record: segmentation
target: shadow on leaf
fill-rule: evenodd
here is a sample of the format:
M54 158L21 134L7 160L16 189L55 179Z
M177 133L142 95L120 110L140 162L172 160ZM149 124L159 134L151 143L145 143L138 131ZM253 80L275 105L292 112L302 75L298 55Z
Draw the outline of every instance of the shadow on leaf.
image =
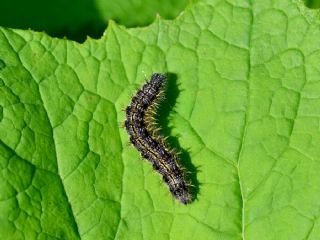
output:
M160 133L164 136L168 137L166 141L172 148L179 152L180 162L187 172L186 177L188 182L189 182L194 186L190 189L193 195L193 199L196 199L199 192L199 183L197 179L197 173L198 171L196 167L192 164L189 152L186 150L181 148L179 142L178 137L172 135L172 127L169 127L169 118L180 92L177 83L177 75L173 73L167 73L168 81L164 100L161 102L157 112L158 125L159 125L161 129Z

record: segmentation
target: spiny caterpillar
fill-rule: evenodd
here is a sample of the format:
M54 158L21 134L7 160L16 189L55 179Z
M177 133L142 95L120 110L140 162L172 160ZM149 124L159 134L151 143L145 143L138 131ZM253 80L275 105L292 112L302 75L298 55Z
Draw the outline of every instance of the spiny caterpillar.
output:
M168 186L170 191L174 197L184 204L189 204L192 200L192 196L189 190L189 185L184 178L184 173L178 162L178 157L174 150L170 149L163 138L158 132L154 118L157 107L163 98L164 96L164 89L168 78L164 75L159 73L154 73L151 78L136 94L132 99L130 104L126 109L126 117L125 126L130 138L131 142L140 153L142 157L146 159L152 163L154 169L162 175L164 181Z

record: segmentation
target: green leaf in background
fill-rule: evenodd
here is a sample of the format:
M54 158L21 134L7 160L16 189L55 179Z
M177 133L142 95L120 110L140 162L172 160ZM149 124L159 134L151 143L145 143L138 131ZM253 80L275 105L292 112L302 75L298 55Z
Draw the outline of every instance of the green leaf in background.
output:
M192 5L174 21L156 20L150 27L127 29L112 23L100 40L88 40L82 44L71 41L51 38L43 33L0 28L0 239L236 239L320 239L320 130L319 126L320 114L320 27L317 14L305 8L302 2L293 0L275 1L225 1L203 0ZM128 144L128 134L120 127L126 117L122 110L130 101L130 97L153 72L168 72L173 77L167 93L168 101L160 117L165 133L171 136L171 142L185 151L182 160L197 169L193 176L199 190L193 203L185 206L174 200L165 186L149 164L141 160L137 151Z
M320 8L320 1L318 0L304 0L304 4L308 7L312 9L316 9Z
M178 15L186 6L188 0L154 0L150 1L144 0L59 0L52 1L32 0L26 1L22 0L2 0L0 10L0 26L6 27L27 29L29 28L40 31L44 31L52 36L59 37L66 37L74 40L83 42L88 35L95 38L100 38L107 25L108 19L114 19L121 24L128 26L145 26L153 21L158 13L163 17L172 19Z

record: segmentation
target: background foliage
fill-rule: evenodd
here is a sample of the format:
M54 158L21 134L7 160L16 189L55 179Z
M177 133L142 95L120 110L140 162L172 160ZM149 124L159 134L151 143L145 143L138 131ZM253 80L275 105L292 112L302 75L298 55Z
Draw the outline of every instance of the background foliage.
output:
M171 19L178 15L184 9L187 4L187 0L157 0L153 1L139 0L119 0L115 1L103 0L57 0L53 1L31 0L27 1L19 0L5 0L1 2L0 15L0 26L23 29L30 28L34 30L47 32L52 36L61 37L65 37L81 42L85 40L88 35L94 38L100 38L107 25L109 18L128 27L139 26L145 26L151 23L155 18L156 14L160 14L163 18Z

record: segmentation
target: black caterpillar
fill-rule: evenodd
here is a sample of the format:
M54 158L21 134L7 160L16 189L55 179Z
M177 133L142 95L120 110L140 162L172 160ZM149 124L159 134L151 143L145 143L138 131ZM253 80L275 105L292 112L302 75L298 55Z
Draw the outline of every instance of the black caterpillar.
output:
M189 190L190 183L189 185L185 179L185 174L178 162L178 154L168 146L163 138L158 132L154 118L156 110L164 95L164 91L167 81L166 75L158 73L154 73L151 78L136 94L132 99L130 104L126 109L126 116L125 127L130 137L130 141L141 154L141 156L151 162L154 169L162 175L164 181L168 186L170 191L174 197L184 204L189 204L192 200L192 196Z

